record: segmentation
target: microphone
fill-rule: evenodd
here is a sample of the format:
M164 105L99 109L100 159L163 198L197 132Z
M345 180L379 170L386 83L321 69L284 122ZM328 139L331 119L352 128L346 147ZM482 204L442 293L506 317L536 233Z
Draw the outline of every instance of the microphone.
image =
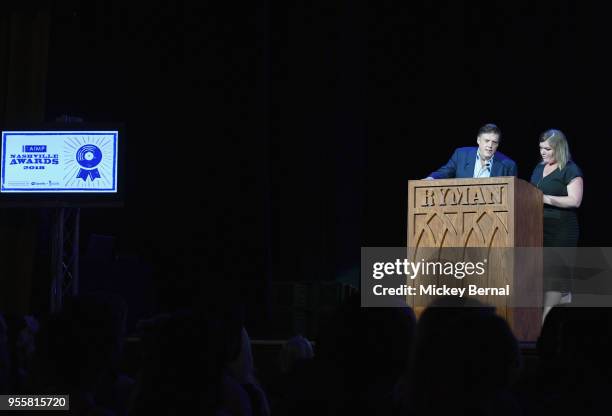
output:
M485 163L485 165L480 168L476 177L481 177L481 176L484 172L488 170L490 173L491 169L491 162L490 160L486 160Z

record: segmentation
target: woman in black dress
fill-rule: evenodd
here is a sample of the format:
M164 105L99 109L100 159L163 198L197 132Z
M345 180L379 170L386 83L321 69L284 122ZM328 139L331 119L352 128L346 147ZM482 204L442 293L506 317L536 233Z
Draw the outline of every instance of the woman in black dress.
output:
M583 175L581 170L571 159L569 148L565 135L559 130L551 129L543 133L540 137L540 153L543 161L535 167L531 179L531 183L538 187L543 193L544 211L543 226L544 230L543 247L576 247L578 242L579 230L576 210L581 204L583 193ZM571 270L565 267L565 274L551 271L560 269L556 259L551 259L549 254L545 257L544 302L544 317L553 306L560 303L562 298L571 293Z

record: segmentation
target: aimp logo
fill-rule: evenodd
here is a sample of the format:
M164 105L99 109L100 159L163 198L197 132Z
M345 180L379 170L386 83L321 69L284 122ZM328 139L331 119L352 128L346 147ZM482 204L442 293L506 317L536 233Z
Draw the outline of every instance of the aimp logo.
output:
M86 144L78 149L76 153L76 161L81 167L76 177L86 181L88 176L90 177L92 181L96 178L101 178L98 169L96 168L100 163L102 159L102 152L98 147L92 144Z

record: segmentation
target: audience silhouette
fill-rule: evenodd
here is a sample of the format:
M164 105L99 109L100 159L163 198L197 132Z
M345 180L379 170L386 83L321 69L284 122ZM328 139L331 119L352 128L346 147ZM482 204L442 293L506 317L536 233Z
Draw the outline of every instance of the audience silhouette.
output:
M534 415L553 411L556 415L601 414L607 410L607 393L612 386L612 311L606 308L554 307L547 317L528 369L524 367L519 345L505 320L497 315L495 309L471 299L439 298L421 313L417 324L414 312L407 306L391 308L361 308L359 293L349 297L321 326L315 343L298 334L283 343L274 368L272 359L262 367L255 367L256 355L245 325L244 304L231 296L209 297L194 307L158 315L140 323L138 372L131 377L121 371L127 315L126 303L114 295L94 293L68 298L60 311L42 320L40 326L33 317L0 315L0 394L70 394L70 414L87 415L283 415L327 415L364 414L386 416L405 415Z

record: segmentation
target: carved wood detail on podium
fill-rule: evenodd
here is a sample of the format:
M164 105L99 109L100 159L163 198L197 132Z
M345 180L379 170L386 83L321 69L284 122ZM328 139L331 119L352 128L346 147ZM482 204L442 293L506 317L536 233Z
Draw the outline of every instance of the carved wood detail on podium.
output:
M524 181L510 176L489 178L408 181L408 242L409 256L413 261L421 259L423 253L450 261L461 261L461 249L488 260L487 274L479 278L479 286L500 287L510 284L518 290L533 292L535 298L541 296L539 282L523 282L518 274L526 275L525 270L531 271L541 267L537 259L519 264L512 247L537 247L542 245L542 193ZM539 310L529 310L525 316L525 308L513 308L505 297L488 295L475 297L497 308L498 313L507 319L519 339L534 340L539 332ZM409 304L414 307L417 314L432 300L431 296L417 295L408 297ZM445 277L435 277L430 282L456 287L464 287L469 284L469 279L449 279Z

